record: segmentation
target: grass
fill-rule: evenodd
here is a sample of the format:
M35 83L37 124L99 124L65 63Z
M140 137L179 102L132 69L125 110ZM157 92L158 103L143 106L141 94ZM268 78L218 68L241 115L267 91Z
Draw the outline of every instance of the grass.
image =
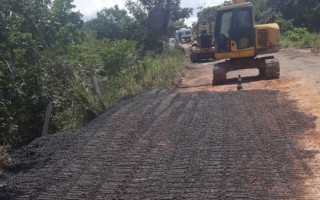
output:
M315 38L312 43L312 52L316 53L320 53L320 34L317 34Z
M116 75L110 76L111 75L97 77L100 90L102 94L102 99L104 104L107 108L112 106L120 100L127 96L132 96L147 89L156 88L169 88L172 86L172 82L181 68L185 61L185 57L181 52L174 49L167 49L162 55L147 55L146 57L135 64L122 69ZM98 114L100 110L99 102L93 88L91 79L90 77L82 78L78 77L72 85L70 92L73 96L74 103L69 108L54 116L53 121L55 123L59 130L66 131L73 130L83 125L87 121L93 118L90 116L87 120L87 115L91 113Z
M156 57L149 55L147 56L141 61L136 65L130 67L123 70L115 77L105 77L99 80L99 83L103 98L103 102L107 107L111 106L121 99L126 96L131 96L136 94L144 90L154 88L170 88L175 77L177 73L181 68L185 61L184 55L179 51L169 49L161 55Z

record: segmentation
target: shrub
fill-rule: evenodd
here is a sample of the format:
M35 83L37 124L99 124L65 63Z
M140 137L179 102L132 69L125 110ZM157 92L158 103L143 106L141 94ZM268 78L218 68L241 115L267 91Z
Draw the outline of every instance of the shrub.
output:
M163 54L156 56L149 53L146 57L130 67L124 68L115 76L106 76L100 77L99 82L100 88L103 94L103 100L106 106L109 106L113 104L123 97L133 95L145 89L152 88L169 88L173 79L175 78L176 73L180 68L184 62L184 55L179 51L168 49Z
M316 53L320 53L320 34L315 34L314 41L313 39L312 46L312 52Z
M117 40L113 41L105 39L101 42L100 40L100 54L102 59L104 71L105 70L109 73L107 74L113 75L117 74L120 70L124 68L128 68L133 65L134 65L137 60L137 42L135 41L123 40Z
M16 66L12 66L16 73L10 73L10 70L4 71L0 71L0 143L4 142L16 147L26 144L41 135L43 124L45 111L48 104L53 106L52 120L50 126L50 132L52 133L63 130L65 131L77 128L93 118L100 112L100 106L95 93L92 82L92 76L97 77L105 106L109 107L115 103L120 99L128 95L134 95L147 88L156 87L170 87L172 79L174 78L176 72L184 61L184 57L181 53L174 50L168 50L164 53L160 55L147 54L144 58L139 58L135 41L121 40L114 41L106 40L101 41L95 41L93 44L85 43L81 45L69 45L66 49L66 54L55 57L51 57L44 52L40 54L37 62L30 63L17 62ZM0 61L0 67L6 68L6 63Z
M292 30L288 31L281 35L281 43L282 47L299 48L310 48L315 45L317 44L317 38L316 40L317 34L315 34L309 33L307 29L305 28L295 28Z
M284 33L288 31L292 31L294 30L293 19L289 20L288 20L281 18L278 21L278 23L280 27L281 32Z
M305 28L294 28L292 31L288 31L284 33L285 37L290 41L297 42L301 41L306 37L308 37L309 33L307 29Z

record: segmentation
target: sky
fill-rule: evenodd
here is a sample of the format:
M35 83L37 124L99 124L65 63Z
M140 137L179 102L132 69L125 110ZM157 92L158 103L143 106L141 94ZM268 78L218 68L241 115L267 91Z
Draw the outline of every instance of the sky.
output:
M76 5L75 11L80 11L84 16L84 20L86 21L89 19L95 18L96 16L97 11L101 10L104 8L109 8L115 6L113 5L118 5L120 9L124 9L126 0L78 0L74 0L74 5ZM198 8L201 7L215 6L220 4L224 2L224 0L181 0L181 7L190 7L194 9L193 15L188 19L187 19L185 23L189 26L191 26L192 22L198 21L197 20L197 16Z

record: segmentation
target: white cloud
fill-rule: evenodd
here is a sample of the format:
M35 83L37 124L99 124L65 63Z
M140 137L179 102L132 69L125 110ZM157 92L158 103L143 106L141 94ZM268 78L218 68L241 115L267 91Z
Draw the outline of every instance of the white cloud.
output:
M223 3L225 1L223 0L182 0L181 2L181 6L184 7L190 7L194 9L193 11L193 15L188 19L185 20L185 23L189 26L191 26L193 22L196 22L197 20L197 14L199 11L198 7L207 7L219 5Z
M96 13L104 8L108 8L113 7L118 4L119 8L124 9L126 0L74 0L74 4L77 7L73 10L80 11L84 16L84 20L90 19L96 17ZM182 0L181 2L181 6L184 7L190 7L194 9L193 15L188 19L186 19L186 24L191 27L192 22L194 22L198 19L196 18L198 10L200 6L204 7L215 6L220 4L224 2L224 0Z
M125 4L126 0L119 0L115 1L109 0L89 0L91 1L85 0L74 0L74 3L72 4L76 5L76 8L73 10L79 11L84 15L84 19L91 18L95 17L97 12L98 11L102 10L104 8L108 8L113 7L116 5L118 5L121 9L125 8Z
M197 16L193 16L185 20L185 24L190 27L192 26L192 23L197 21Z
M203 7L204 7L216 6L221 4L225 1L223 0L199 0L199 1Z
M225 1L223 0L182 0L181 2L181 6L184 7L189 7L194 8L194 9L196 12L194 13L195 15L197 11L198 9L196 8L203 7L207 7L219 5L223 3Z

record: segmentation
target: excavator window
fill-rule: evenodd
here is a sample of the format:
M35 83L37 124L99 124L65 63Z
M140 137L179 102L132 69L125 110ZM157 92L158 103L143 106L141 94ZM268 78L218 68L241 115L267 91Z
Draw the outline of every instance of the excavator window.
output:
M235 30L234 39L236 41L238 49L242 49L247 48L251 46L253 46L253 41L252 28L253 26L251 18L251 14L249 10L239 10L234 13L235 15L235 20L234 24L235 28L233 29Z
M207 34L207 30L201 30L201 35L206 35Z
M221 32L224 36L229 37L231 32L232 25L232 21L233 13L231 12L227 12L222 15L221 29L220 27Z
M232 29L233 16L233 12L231 11L227 12L224 12L221 17L221 21L219 29L220 30L219 34L219 38L218 42L219 46L219 49L224 52L228 51L229 47L228 45L230 40L230 36Z
M201 21L197 23L197 41L201 48L211 48L212 46L212 41L211 26L211 22L209 21Z

